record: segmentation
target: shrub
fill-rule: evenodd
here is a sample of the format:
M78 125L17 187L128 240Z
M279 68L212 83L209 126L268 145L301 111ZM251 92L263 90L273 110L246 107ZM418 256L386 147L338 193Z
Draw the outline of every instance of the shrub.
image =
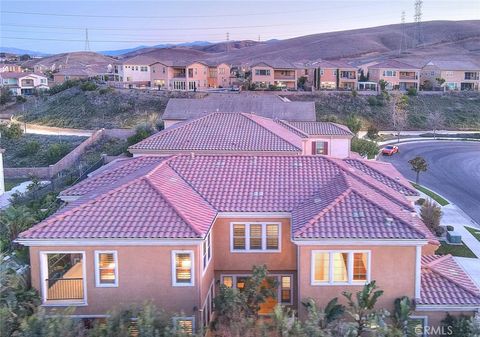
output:
M65 90L79 85L80 81L78 80L68 80L62 83L63 84L56 85L49 89L48 93L51 95L54 95Z
M3 105L11 101L12 97L12 95L11 90L6 87L2 87L1 89L0 87L0 105Z
M374 140L378 138L379 137L378 133L378 129L374 126L372 125L368 127L367 133L367 137L372 140Z
M16 102L19 103L24 103L28 100L23 96L19 95L17 96L16 97Z
M352 139L351 146L351 151L355 152L359 154L363 157L368 157L369 159L373 158L378 154L379 150L379 149L378 145L374 142L369 140L361 139L355 137Z
M0 132L2 136L8 139L18 139L22 136L23 132L21 125L17 123L11 123L10 125L2 124L0 126Z
M111 87L105 87L107 88L102 88L98 91L100 95L103 95L114 92L114 89Z
M448 335L453 337L478 336L476 329L477 329L476 323L474 318L463 315L461 315L458 317L453 316L447 313L447 316L441 322L444 327Z
M362 122L361 121L356 115L352 114L350 114L346 121L346 124L352 133L356 135L360 130L362 126Z
M94 82L88 81L86 82L85 82L80 85L80 89L84 91L95 91L98 87Z
M23 157L30 156L36 154L40 149L40 145L38 141L34 140L32 140L24 145L23 149L19 152L19 155Z
M53 164L57 162L67 154L70 150L70 148L67 143L59 143L51 144L47 150L45 154L47 161L49 165Z
M358 95L358 94L357 90L353 89L352 92L351 91L353 97L357 97Z
M407 95L412 96L417 96L417 89L412 87L408 89L407 94Z
M435 235L440 236L444 233L444 228L440 226L440 221L442 216L442 212L440 207L435 202L430 199L427 199L422 206L420 215L422 219L425 224Z
M136 127L136 133L133 135L127 138L127 142L129 146L137 143L153 134L155 130L154 129L150 124L146 123L142 124L141 124Z
M375 106L377 105L377 101L376 97L372 96L369 96L367 100L369 105L371 106Z
M420 206L424 204L425 203L425 199L423 198L419 198L415 203L416 205L420 205Z
M446 228L447 231L454 231L454 227L450 225L447 225Z

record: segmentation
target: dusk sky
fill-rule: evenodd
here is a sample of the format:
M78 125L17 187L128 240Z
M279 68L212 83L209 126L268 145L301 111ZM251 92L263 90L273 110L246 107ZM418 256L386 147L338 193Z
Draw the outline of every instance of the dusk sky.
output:
M7 1L1 0L1 46L26 49L49 53L84 50L85 44L85 28L89 30L90 49L94 51L128 48L140 45L153 45L163 43L179 43L199 40L215 42L225 41L228 31L231 40L250 39L254 40L283 39L310 34L399 23L402 11L406 11L406 22L413 22L414 0L339 1L165 1ZM480 20L480 0L425 0L423 6L423 21L436 20Z

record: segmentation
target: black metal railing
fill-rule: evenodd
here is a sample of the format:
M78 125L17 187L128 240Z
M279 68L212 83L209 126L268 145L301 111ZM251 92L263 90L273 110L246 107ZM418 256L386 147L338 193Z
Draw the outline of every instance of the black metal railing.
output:
M80 300L84 298L83 278L54 278L52 279L46 279L47 291L47 300Z

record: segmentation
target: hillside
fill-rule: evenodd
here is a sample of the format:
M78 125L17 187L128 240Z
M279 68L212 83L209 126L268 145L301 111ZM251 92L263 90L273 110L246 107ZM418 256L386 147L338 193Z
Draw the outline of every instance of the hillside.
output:
M54 69L67 68L83 68L87 66L87 65L91 66L106 67L116 61L111 57L103 55L93 52L71 52L69 53L65 53L57 54L38 59L32 59L27 61L23 63L24 66L32 68L36 66L41 66L45 69L49 69L56 68Z

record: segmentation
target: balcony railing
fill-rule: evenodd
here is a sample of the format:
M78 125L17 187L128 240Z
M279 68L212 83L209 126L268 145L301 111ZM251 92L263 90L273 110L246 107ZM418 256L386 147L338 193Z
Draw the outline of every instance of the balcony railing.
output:
M52 279L45 279L47 292L46 300L82 300L84 297L83 278L56 278Z
M275 73L274 78L274 80L295 80L295 75L276 75Z
M404 75L400 74L399 77L400 80L416 80L419 78L415 75Z

